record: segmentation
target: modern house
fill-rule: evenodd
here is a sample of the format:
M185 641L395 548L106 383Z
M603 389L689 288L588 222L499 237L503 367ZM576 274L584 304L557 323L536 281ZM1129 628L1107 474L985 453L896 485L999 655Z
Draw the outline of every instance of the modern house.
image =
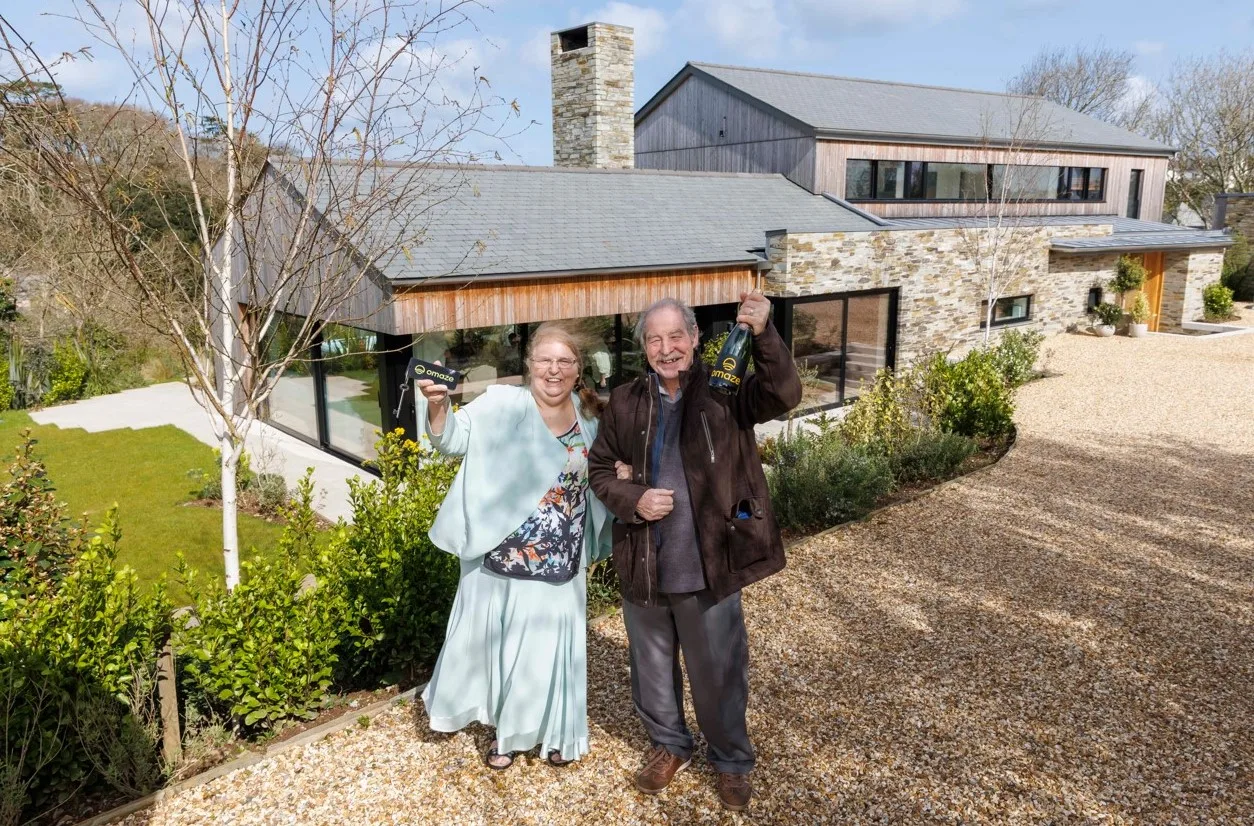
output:
M456 399L466 402L493 382L520 383L527 336L543 320L565 320L582 328L594 346L585 380L605 391L645 370L630 331L639 311L665 295L693 304L704 336L730 327L740 291L761 282L773 303L776 322L807 374L806 406L848 403L876 370L979 341L990 296L995 330L1023 326L1051 331L1079 324L1122 253L1144 255L1154 276L1146 289L1158 308L1157 329L1171 331L1200 313L1200 289L1218 277L1226 235L1157 224L1170 148L1034 98L691 64L634 113L632 30L596 22L552 35L554 167L481 166L431 170L381 165L367 186L406 192L412 175L447 175L459 185L404 200L425 216L422 245L380 263L353 302L352 325L330 326L315 347L312 369L282 377L269 405L268 421L333 452L360 459L371 456L375 428L413 427L413 404L396 405L408 354L445 361L467 373ZM307 196L290 180L279 190L298 200ZM289 322L308 311L294 295ZM987 282L993 275L1007 283L991 294ZM311 192L323 221L336 221ZM260 272L266 264L246 258L241 263Z

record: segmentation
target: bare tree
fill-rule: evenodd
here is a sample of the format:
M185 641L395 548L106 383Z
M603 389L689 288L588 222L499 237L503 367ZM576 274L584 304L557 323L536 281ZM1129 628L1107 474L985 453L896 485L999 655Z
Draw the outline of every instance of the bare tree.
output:
M473 61L473 43L455 39L474 25L469 15L483 6L466 0L133 0L143 23L129 30L103 1L78 0L70 20L129 68L131 92L120 105L95 106L89 117L69 107L61 92L15 101L0 98L17 150L0 144L0 156L82 207L103 244L83 253L100 260L113 288L139 296L135 314L171 340L182 356L195 395L211 413L221 448L224 561L228 588L238 583L237 466L247 436L285 370L303 357L325 324L363 321L391 297L379 284L380 272L395 255L413 256L422 242L428 207L455 193L462 181L455 167L490 152L518 107L493 97ZM0 64L7 84L54 84L58 63L92 54L42 55L0 16ZM184 187L174 198L150 197L153 165L178 170ZM174 231L153 236L136 217L138 199L147 197L144 207ZM155 113L150 119L132 115L137 109Z
M1089 47L1079 46L1072 48L1046 48L1036 55L1008 85L1008 92L1041 97L1066 107L1133 131L1140 131L1148 126L1154 103L1154 90L1136 81L1133 71L1135 57L1132 52L1099 45Z
M1032 231L1033 222L1024 215L1029 202L1055 196L1058 185L1057 170L1036 147L1053 132L1048 115L1037 101L1020 98L1007 100L1004 111L986 113L983 126L985 152L1001 161L993 165L992 174L971 182L963 195L979 204L973 217L961 223L958 230L960 248L973 263L983 294L983 341L987 345L991 337L996 306L999 299L1011 294L1032 257L1039 254L1039 233Z
M1160 138L1179 149L1170 165L1166 191L1167 213L1174 213L1179 204L1185 204L1202 216L1209 213L1215 194L1222 192L1254 192L1254 49L1237 54L1223 52L1208 58L1190 58L1177 63L1163 90L1164 103L1159 123Z

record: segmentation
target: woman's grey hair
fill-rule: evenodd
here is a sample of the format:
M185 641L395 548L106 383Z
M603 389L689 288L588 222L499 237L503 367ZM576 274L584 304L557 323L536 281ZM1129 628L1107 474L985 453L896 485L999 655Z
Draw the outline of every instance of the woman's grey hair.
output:
M660 309L669 308L679 311L682 315L686 329L695 334L698 327L694 311L687 305L678 299L667 297L654 302L641 313L635 325L633 335L638 346L644 348L644 337L648 319L651 314Z

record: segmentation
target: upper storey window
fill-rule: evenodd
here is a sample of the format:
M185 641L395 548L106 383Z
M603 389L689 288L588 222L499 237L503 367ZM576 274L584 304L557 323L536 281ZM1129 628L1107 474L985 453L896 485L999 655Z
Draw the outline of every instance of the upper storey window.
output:
M850 200L918 200L939 201L1006 200L1013 201L1104 200L1105 168L897 161L850 159L846 167L846 198Z

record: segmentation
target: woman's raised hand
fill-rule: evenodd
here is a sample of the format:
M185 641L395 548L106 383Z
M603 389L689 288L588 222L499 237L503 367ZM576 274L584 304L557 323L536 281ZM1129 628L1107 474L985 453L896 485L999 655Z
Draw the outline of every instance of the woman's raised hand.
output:
M442 407L448 399L449 393L449 388L430 379L420 379L415 382L416 388L426 399L430 408ZM440 361L434 361L435 365L442 366Z

